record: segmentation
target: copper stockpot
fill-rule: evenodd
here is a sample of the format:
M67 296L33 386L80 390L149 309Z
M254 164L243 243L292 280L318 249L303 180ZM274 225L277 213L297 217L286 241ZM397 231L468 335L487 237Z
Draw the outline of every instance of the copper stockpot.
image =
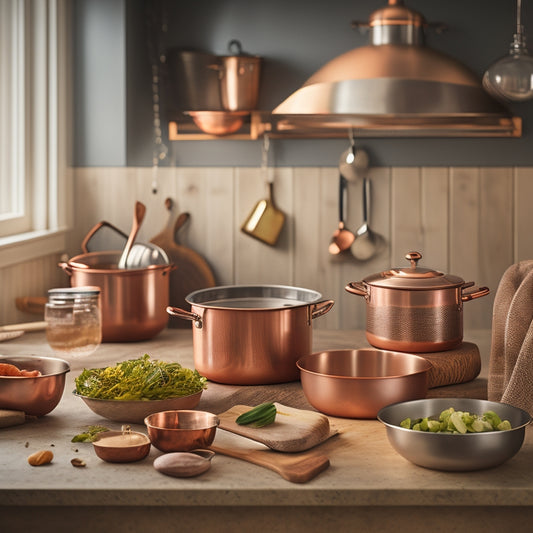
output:
M418 353L450 350L461 344L463 337L463 303L487 295L490 290L486 287L473 287L474 282L466 282L460 277L416 266L422 255L418 252L408 252L405 257L412 265L407 268L395 268L367 277L361 282L351 282L345 288L348 292L365 297L367 305L366 324L366 338L371 345L382 349Z
M402 401L425 398L428 390L428 374L432 367L431 363L422 357L411 354L380 350L372 348L323 351L307 355L297 362L301 375L302 388L307 399L312 406L327 415L350 418L375 418L379 410L387 405Z
M117 265L121 252L115 251L92 252L75 256L67 262L58 264L70 277L72 287L91 285L101 287L102 325L102 342L123 342L148 340L164 329L168 321L166 310L169 302L169 272L174 269L175 265L151 265L145 268L135 269L118 269Z
M276 285L244 285L239 286L225 286L199 290L187 295L186 300L191 306L191 312L175 307L166 308L169 314L192 321L194 366L202 375L215 382L237 385L254 385L297 381L300 375L295 361L312 351L312 320L326 314L335 303L331 300L321 300L321 293L301 288Z

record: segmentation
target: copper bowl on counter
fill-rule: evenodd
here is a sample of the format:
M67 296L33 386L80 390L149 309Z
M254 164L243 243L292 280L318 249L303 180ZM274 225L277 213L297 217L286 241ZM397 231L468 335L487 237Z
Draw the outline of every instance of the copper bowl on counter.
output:
M42 416L51 412L61 400L65 386L66 373L70 371L70 366L67 361L52 357L26 356L0 356L0 362L16 366L19 370L40 371L40 376L0 376L0 409L17 410L32 416Z
M162 452L181 452L207 448L212 444L220 421L217 416L209 412L192 410L172 410L152 414L145 418L145 423L151 443Z
M128 430L122 431L105 431L98 434L93 444L94 451L99 458L107 462L122 463L138 461L144 459L149 453L151 445L150 439L145 434Z
M380 409L390 404L402 401L425 398L428 390L428 374L432 364L422 357L411 354L381 350L371 348L322 351L305 356L297 361L304 393L311 405L326 415L348 418L375 418Z

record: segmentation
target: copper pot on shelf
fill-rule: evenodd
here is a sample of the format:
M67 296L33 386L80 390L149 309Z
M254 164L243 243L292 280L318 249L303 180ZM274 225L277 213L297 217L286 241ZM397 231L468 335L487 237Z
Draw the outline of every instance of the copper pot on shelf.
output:
M299 379L299 371L296 365L296 360L312 351L312 321L328 312L334 304L333 300L322 300L319 292L302 288L277 285L237 285L210 288L194 291L185 298L191 306L191 311L169 306L166 312L180 318L192 321L193 339L193 351L195 367L202 375L215 382L236 385L257 385L295 381Z
M466 282L460 277L417 266L422 256L419 252L408 252L405 257L410 263L410 267L393 269L369 276L360 282L351 282L344 289L350 293L364 297L367 303L366 318L366 338L371 345L381 349L417 353L444 351L452 349L460 345L463 338L463 303L487 295L490 290L486 287L474 287L474 282Z

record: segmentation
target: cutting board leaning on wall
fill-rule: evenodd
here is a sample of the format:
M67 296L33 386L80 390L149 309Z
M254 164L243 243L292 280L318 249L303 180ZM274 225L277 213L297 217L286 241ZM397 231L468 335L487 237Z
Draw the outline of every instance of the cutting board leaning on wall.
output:
M165 201L165 206L169 214L168 222L161 232L152 238L151 242L161 247L168 255L171 262L175 264L177 268L170 272L169 289L169 305L190 310L190 305L184 300L187 295L196 290L215 286L215 279L212 271L206 260L202 256L192 249L180 244L177 238L178 231L189 221L190 217L189 213L181 213L175 218L172 199L168 198ZM178 319L170 319L167 327L174 328L190 328L190 322Z

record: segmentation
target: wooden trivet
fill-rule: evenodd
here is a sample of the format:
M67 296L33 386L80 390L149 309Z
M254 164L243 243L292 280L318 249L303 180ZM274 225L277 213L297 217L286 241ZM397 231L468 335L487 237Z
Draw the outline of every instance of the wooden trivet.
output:
M464 342L458 347L449 351L418 354L430 362L433 366L429 373L429 388L438 387L448 385L464 383L471 381L479 375L481 368L481 359L479 349L477 345L469 342Z

